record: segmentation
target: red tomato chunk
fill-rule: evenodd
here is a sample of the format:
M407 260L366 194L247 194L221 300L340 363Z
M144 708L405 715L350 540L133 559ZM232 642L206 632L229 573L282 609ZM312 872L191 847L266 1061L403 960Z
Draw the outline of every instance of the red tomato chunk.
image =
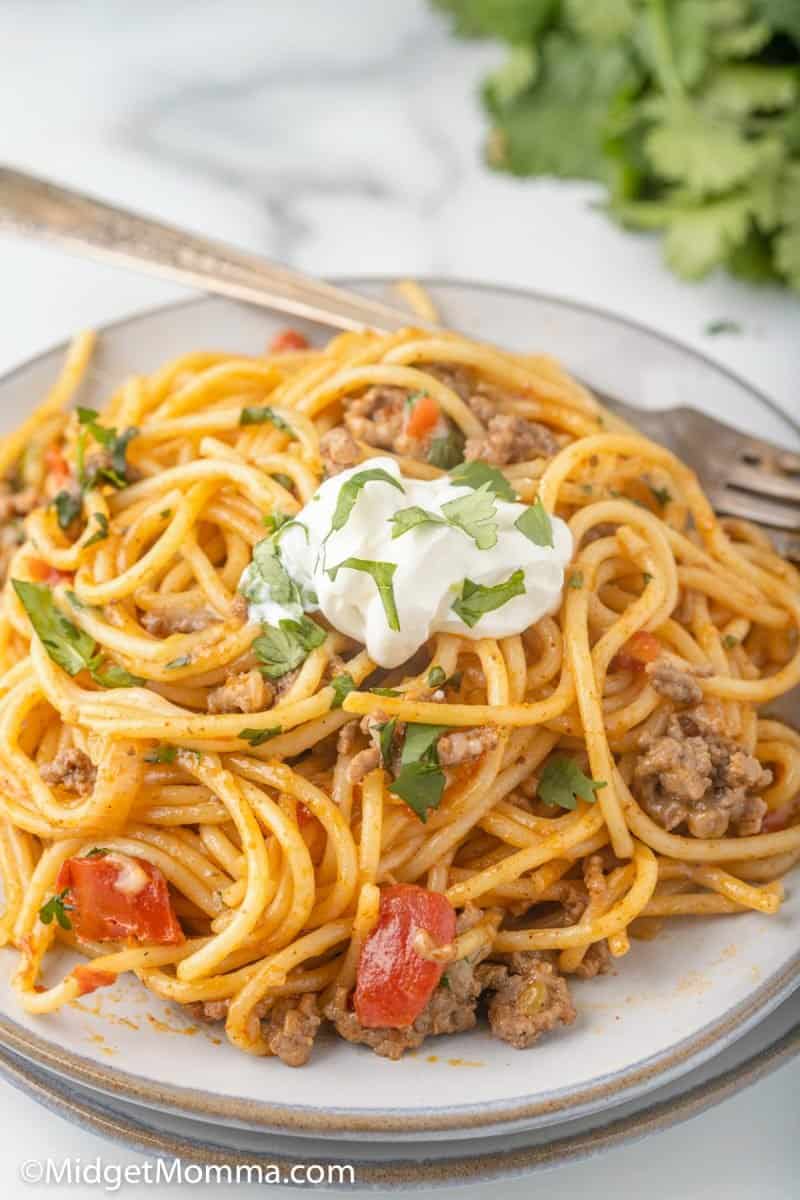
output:
M70 915L77 936L88 941L133 941L142 944L175 945L184 942L184 936L173 909L165 877L159 869L143 859L116 854L71 858L62 865L56 884L57 891L68 889L67 903L71 906Z
M437 946L452 942L456 929L456 912L444 896L416 885L402 884L382 890L378 922L365 943L360 956L354 1002L357 1017L363 1026L371 1028L405 1028L412 1024L422 1011L439 983L445 966L424 958L414 949L414 938L418 931L425 930Z

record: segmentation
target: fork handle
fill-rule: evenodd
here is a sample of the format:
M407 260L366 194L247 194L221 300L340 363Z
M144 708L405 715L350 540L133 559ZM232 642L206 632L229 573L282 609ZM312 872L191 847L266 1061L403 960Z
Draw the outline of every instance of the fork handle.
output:
M413 320L403 311L313 279L227 245L142 216L9 167L0 167L0 228L62 244L67 249L163 276L176 282L315 321L338 329L359 330L370 328L387 333L408 325ZM414 325L426 327L424 323L414 318Z

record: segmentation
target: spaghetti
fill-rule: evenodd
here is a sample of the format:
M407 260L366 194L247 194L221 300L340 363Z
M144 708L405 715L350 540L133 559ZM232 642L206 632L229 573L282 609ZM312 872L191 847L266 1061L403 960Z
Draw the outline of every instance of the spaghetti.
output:
M0 940L22 954L14 985L26 1011L45 1015L130 971L158 995L224 1024L231 1043L249 1053L304 1063L324 1018L343 1036L394 1058L429 1034L469 1029L483 997L493 1032L520 1047L575 1017L567 980L597 974L670 916L779 911L783 876L800 859L800 734L759 710L800 682L800 576L753 527L716 518L692 473L668 452L619 423L549 357L512 354L455 336L409 329L389 336L345 333L318 350L292 332L260 358L196 352L121 385L100 413L71 405L89 366L92 337L77 338L58 382L37 412L0 444L3 594L0 615L0 863L5 901ZM481 464L520 501L567 521L576 547L558 612L502 640L440 633L399 669L381 671L358 644L314 614L272 632L251 621L239 585L254 553L312 499L322 477L389 454L407 479L436 480L465 460ZM90 960L46 986L40 981L49 952L60 943Z

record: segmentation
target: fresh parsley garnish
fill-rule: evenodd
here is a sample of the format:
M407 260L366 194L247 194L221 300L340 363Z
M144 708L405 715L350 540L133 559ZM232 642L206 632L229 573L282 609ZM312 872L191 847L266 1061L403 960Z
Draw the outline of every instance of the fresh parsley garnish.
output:
M98 511L92 514L98 527L92 536L87 541L84 548L88 548L97 543L108 538L109 534L109 524L107 516L103 513Z
M373 687L369 689L370 693L381 696L391 698L397 698L402 696L404 694L400 690L388 687Z
M381 468L371 468L358 472L349 478L341 487L338 495L337 502L332 519L329 535L343 528L349 517L362 489L370 482L380 482L389 484L401 492L405 490L399 480Z
M430 688L439 688L444 684L447 678L446 673L441 666L435 664L429 671L427 677L427 683Z
M578 571L571 574L568 581L568 588L575 590L580 590L583 586L584 579L582 572Z
M393 526L392 538L396 539L412 529L426 524L451 526L459 529L473 539L479 549L491 549L497 542L496 506L488 484L484 483L474 491L443 504L441 515L417 506L400 510L390 519Z
M131 674L121 667L107 663L92 637L68 620L59 610L48 587L27 581L12 580L13 587L25 610L37 635L51 658L72 677L87 669L94 681L105 687L141 686L146 680Z
M66 490L62 490L54 497L53 504L56 510L58 524L61 530L66 532L82 511L82 496L78 493Z
M554 544L553 537L553 528L551 518L541 501L538 497L533 505L529 506L514 523L515 527L532 542L538 546L552 548Z
M475 489L481 488L484 484L488 484L489 488L498 498L509 501L516 501L516 494L506 478L500 470L481 460L474 460L460 464L450 472L451 483L457 486L465 486Z
M59 893L52 896L40 909L38 915L42 925L50 925L54 919L62 929L68 931L72 929L72 924L66 913L74 911L74 906L68 903L66 898L70 895L70 888L65 888Z
M293 493L294 485L294 481L289 475L281 472L277 472L272 476L276 482L286 490Z
M394 593L392 580L397 568L397 564L363 559L355 557L349 557L326 572L333 582L341 569L350 569L360 571L368 574L373 578L383 605L389 627L394 631L400 631L399 618Z
M239 738L247 742L253 747L260 746L278 735L282 732L282 726L277 726L261 730L252 728L246 728L241 730L238 735Z
M127 452L129 443L138 435L138 428L131 427L118 434L116 429L104 427L98 423L99 412L90 408L78 407L77 411L82 437L79 437L79 481L83 489L90 489L102 482L108 483L120 490L128 485L127 471L128 473ZM92 437L110 453L110 467L96 466L87 472L85 465L85 432L91 433Z
M357 686L351 675L345 671L333 677L331 681L331 686L334 692L334 699L331 705L331 709L340 709L346 696L350 694Z
M281 560L278 546L273 536L262 540L255 545L251 562L243 574L239 590L249 602L260 603L270 600L285 607L295 607L300 611L305 606L304 602L310 600L310 596L290 577ZM282 522L280 529L289 522Z
M262 518L262 523L272 536L284 525L292 520L290 516L281 512L277 511L266 515Z
M540 777L538 788L538 795L545 804L571 810L575 809L578 798L590 803L596 800L595 792L607 786L606 781L596 781L586 776L575 761L568 757L555 757L547 763Z
M326 640L326 631L305 615L298 620L287 618L280 620L278 626L262 625L263 633L253 641L252 648L260 664L262 673L270 679L277 679L298 667L304 662L311 650L319 646Z
M469 628L473 628L485 614L501 607L517 596L525 594L524 573L522 569L516 569L507 580L493 586L477 584L467 578L463 580L460 592L451 607Z
M437 689L446 688L460 688L462 680L462 672L454 672L449 678L441 666L437 665L430 669L427 678L427 683L429 687Z
M727 634L722 639L724 647L727 649L731 649L735 647L739 644L739 639L733 635Z
M448 730L448 726L413 724L407 724L400 760L400 771L396 778L389 786L389 790L405 801L424 824L427 820L428 812L439 806L444 790L446 779L438 759L437 744L439 737Z
M379 746L382 764L386 767L390 767L392 758L393 741L397 723L397 718L391 718L379 726Z
M657 487L649 483L647 485L649 490L660 507L664 507L671 501L672 496L669 490L665 487Z
M431 438L426 457L429 464L446 471L450 470L463 462L465 439L460 430L453 429L447 435Z
M191 661L190 655L186 654L187 655L180 656L170 661L165 664L165 669L170 670L182 668L189 665Z
M239 425L245 426L270 423L277 429L292 438L295 437L294 430L271 406L261 406L259 407L246 407L241 410Z
M161 744L144 755L144 761L151 764L170 764L175 762L177 755L177 746L166 744Z

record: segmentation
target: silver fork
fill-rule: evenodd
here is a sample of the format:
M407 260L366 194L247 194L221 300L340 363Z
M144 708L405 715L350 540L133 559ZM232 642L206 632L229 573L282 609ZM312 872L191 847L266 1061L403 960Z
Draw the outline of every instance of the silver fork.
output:
M178 282L342 329L372 328L387 332L409 325L408 313L268 262L256 256L142 216L13 169L0 166L0 228L57 242L68 249L162 275ZM640 410L603 395L602 402L645 433L669 447L695 470L717 512L744 518L767 527L780 553L800 560L800 455L738 431L693 409L681 407L656 413ZM435 328L414 317L415 326Z

